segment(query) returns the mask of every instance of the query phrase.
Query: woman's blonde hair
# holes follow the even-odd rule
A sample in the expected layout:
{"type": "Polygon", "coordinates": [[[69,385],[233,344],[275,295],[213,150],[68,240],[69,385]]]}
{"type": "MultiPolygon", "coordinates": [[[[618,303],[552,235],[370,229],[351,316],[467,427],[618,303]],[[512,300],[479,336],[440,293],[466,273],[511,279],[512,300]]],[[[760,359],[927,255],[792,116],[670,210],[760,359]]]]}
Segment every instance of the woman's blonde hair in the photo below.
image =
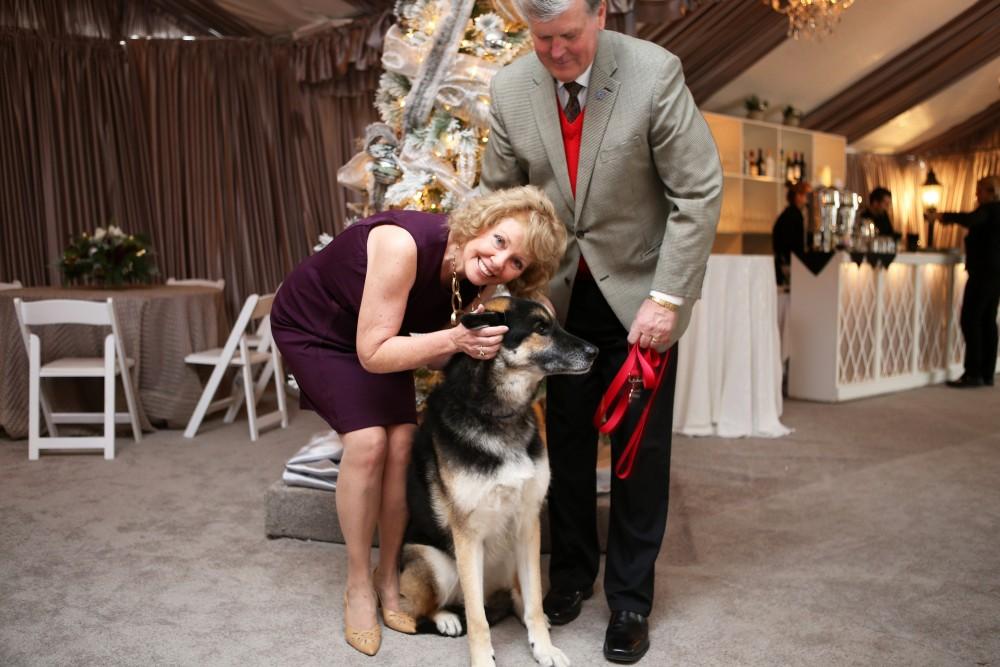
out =
{"type": "Polygon", "coordinates": [[[547,286],[559,265],[566,248],[566,231],[551,202],[541,190],[534,186],[520,186],[495,192],[470,200],[450,214],[448,223],[452,236],[452,240],[462,246],[485,231],[497,225],[505,218],[515,218],[524,224],[526,248],[530,263],[521,275],[507,285],[512,295],[530,298],[545,294],[547,286]]]}

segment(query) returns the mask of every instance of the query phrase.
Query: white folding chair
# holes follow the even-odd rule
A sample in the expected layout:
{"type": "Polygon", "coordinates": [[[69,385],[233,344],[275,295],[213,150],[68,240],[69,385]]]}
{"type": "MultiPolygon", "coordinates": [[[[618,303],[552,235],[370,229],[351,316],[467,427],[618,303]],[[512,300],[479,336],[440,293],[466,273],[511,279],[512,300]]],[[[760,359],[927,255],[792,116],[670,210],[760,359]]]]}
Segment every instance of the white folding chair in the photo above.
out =
{"type": "Polygon", "coordinates": [[[18,289],[22,288],[22,283],[18,280],[14,280],[11,282],[0,282],[0,291],[14,289],[18,289]]]}
{"type": "Polygon", "coordinates": [[[216,280],[200,279],[179,279],[172,277],[168,277],[166,281],[166,285],[187,285],[213,287],[221,291],[225,289],[225,280],[223,279],[216,280]]]}
{"type": "Polygon", "coordinates": [[[251,441],[256,441],[260,430],[279,422],[284,429],[288,423],[282,364],[277,349],[272,343],[269,324],[269,315],[274,294],[261,296],[252,295],[248,297],[224,346],[187,355],[184,361],[190,364],[214,366],[213,370],[184,433],[186,438],[193,438],[206,414],[228,407],[224,420],[228,424],[233,421],[242,403],[246,404],[251,441]],[[226,370],[233,367],[242,369],[242,396],[237,386],[229,397],[213,401],[226,370]],[[274,377],[278,410],[258,417],[256,406],[272,376],[274,377]],[[273,367],[273,373],[262,372],[256,383],[253,376],[253,366],[273,367]],[[251,322],[259,322],[255,335],[249,331],[251,322]]]}
{"type": "Polygon", "coordinates": [[[116,423],[130,423],[135,441],[142,439],[130,369],[135,363],[126,357],[111,297],[104,302],[72,300],[47,300],[27,302],[15,297],[14,304],[29,360],[29,460],[37,460],[41,449],[103,449],[105,459],[114,459],[116,423]],[[104,339],[103,357],[64,357],[41,364],[41,339],[28,328],[47,324],[79,324],[110,327],[111,331],[104,339]],[[41,386],[41,378],[64,378],[69,377],[104,377],[104,412],[53,412],[41,386]],[[58,434],[57,424],[97,424],[104,423],[104,435],[95,437],[65,437],[58,434]],[[115,412],[115,379],[120,373],[128,412],[115,412]],[[40,437],[40,412],[44,415],[49,437],[40,437]]]}

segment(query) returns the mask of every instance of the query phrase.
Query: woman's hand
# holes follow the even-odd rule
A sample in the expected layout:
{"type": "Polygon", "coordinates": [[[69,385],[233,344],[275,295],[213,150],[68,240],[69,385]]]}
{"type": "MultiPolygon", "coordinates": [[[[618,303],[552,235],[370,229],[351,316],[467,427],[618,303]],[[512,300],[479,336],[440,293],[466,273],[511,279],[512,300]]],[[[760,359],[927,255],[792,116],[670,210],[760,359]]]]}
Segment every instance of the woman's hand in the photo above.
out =
{"type": "MultiPolygon", "coordinates": [[[[508,330],[506,325],[490,326],[473,329],[467,328],[460,323],[449,331],[456,350],[476,359],[486,360],[494,358],[498,354],[504,335],[508,330]]],[[[480,305],[474,312],[481,312],[484,308],[480,305]]]]}

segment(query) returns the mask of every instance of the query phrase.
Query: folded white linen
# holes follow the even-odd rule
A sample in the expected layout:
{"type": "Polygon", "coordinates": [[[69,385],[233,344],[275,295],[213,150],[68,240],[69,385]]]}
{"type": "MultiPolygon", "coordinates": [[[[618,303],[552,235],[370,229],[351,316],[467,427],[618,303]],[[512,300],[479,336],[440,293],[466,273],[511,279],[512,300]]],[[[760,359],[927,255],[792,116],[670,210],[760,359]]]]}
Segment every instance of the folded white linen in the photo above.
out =
{"type": "Polygon", "coordinates": [[[302,447],[288,462],[289,464],[306,463],[324,460],[339,462],[343,452],[343,444],[336,431],[315,433],[310,439],[309,443],[302,447]]]}
{"type": "Polygon", "coordinates": [[[289,462],[286,466],[286,471],[313,476],[332,481],[334,481],[338,478],[339,468],[338,464],[328,459],[319,460],[319,461],[300,463],[295,463],[289,462]]]}
{"type": "Polygon", "coordinates": [[[285,470],[283,473],[282,478],[285,484],[291,486],[297,486],[332,491],[336,490],[336,481],[285,470]]]}

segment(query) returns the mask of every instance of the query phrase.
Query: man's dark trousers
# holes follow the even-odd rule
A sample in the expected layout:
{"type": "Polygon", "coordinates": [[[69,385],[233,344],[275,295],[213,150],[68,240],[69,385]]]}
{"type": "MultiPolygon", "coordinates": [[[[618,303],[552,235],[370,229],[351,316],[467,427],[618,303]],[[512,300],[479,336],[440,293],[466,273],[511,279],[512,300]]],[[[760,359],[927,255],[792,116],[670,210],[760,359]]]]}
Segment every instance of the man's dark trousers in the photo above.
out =
{"type": "MultiPolygon", "coordinates": [[[[577,376],[552,376],[547,379],[546,426],[551,479],[548,501],[552,547],[550,566],[550,587],[562,590],[584,590],[592,586],[598,573],[600,556],[596,514],[596,476],[597,434],[592,419],[601,398],[628,355],[627,333],[592,278],[579,276],[574,286],[565,329],[598,346],[600,351],[591,373],[577,376]]],[[[631,476],[626,480],[618,479],[612,471],[611,504],[604,586],[609,608],[650,615],[654,589],[654,568],[665,530],[668,505],[670,453],[677,352],[676,344],[670,352],[669,365],[651,412],[631,476]]],[[[612,437],[612,467],[619,459],[638,421],[650,391],[642,392],[640,399],[631,404],[625,419],[612,437]]]]}
{"type": "Polygon", "coordinates": [[[965,373],[968,378],[981,378],[987,381],[994,376],[996,369],[998,342],[997,312],[1000,301],[1000,276],[969,274],[964,292],[960,318],[960,323],[966,347],[965,356],[965,373]]]}

